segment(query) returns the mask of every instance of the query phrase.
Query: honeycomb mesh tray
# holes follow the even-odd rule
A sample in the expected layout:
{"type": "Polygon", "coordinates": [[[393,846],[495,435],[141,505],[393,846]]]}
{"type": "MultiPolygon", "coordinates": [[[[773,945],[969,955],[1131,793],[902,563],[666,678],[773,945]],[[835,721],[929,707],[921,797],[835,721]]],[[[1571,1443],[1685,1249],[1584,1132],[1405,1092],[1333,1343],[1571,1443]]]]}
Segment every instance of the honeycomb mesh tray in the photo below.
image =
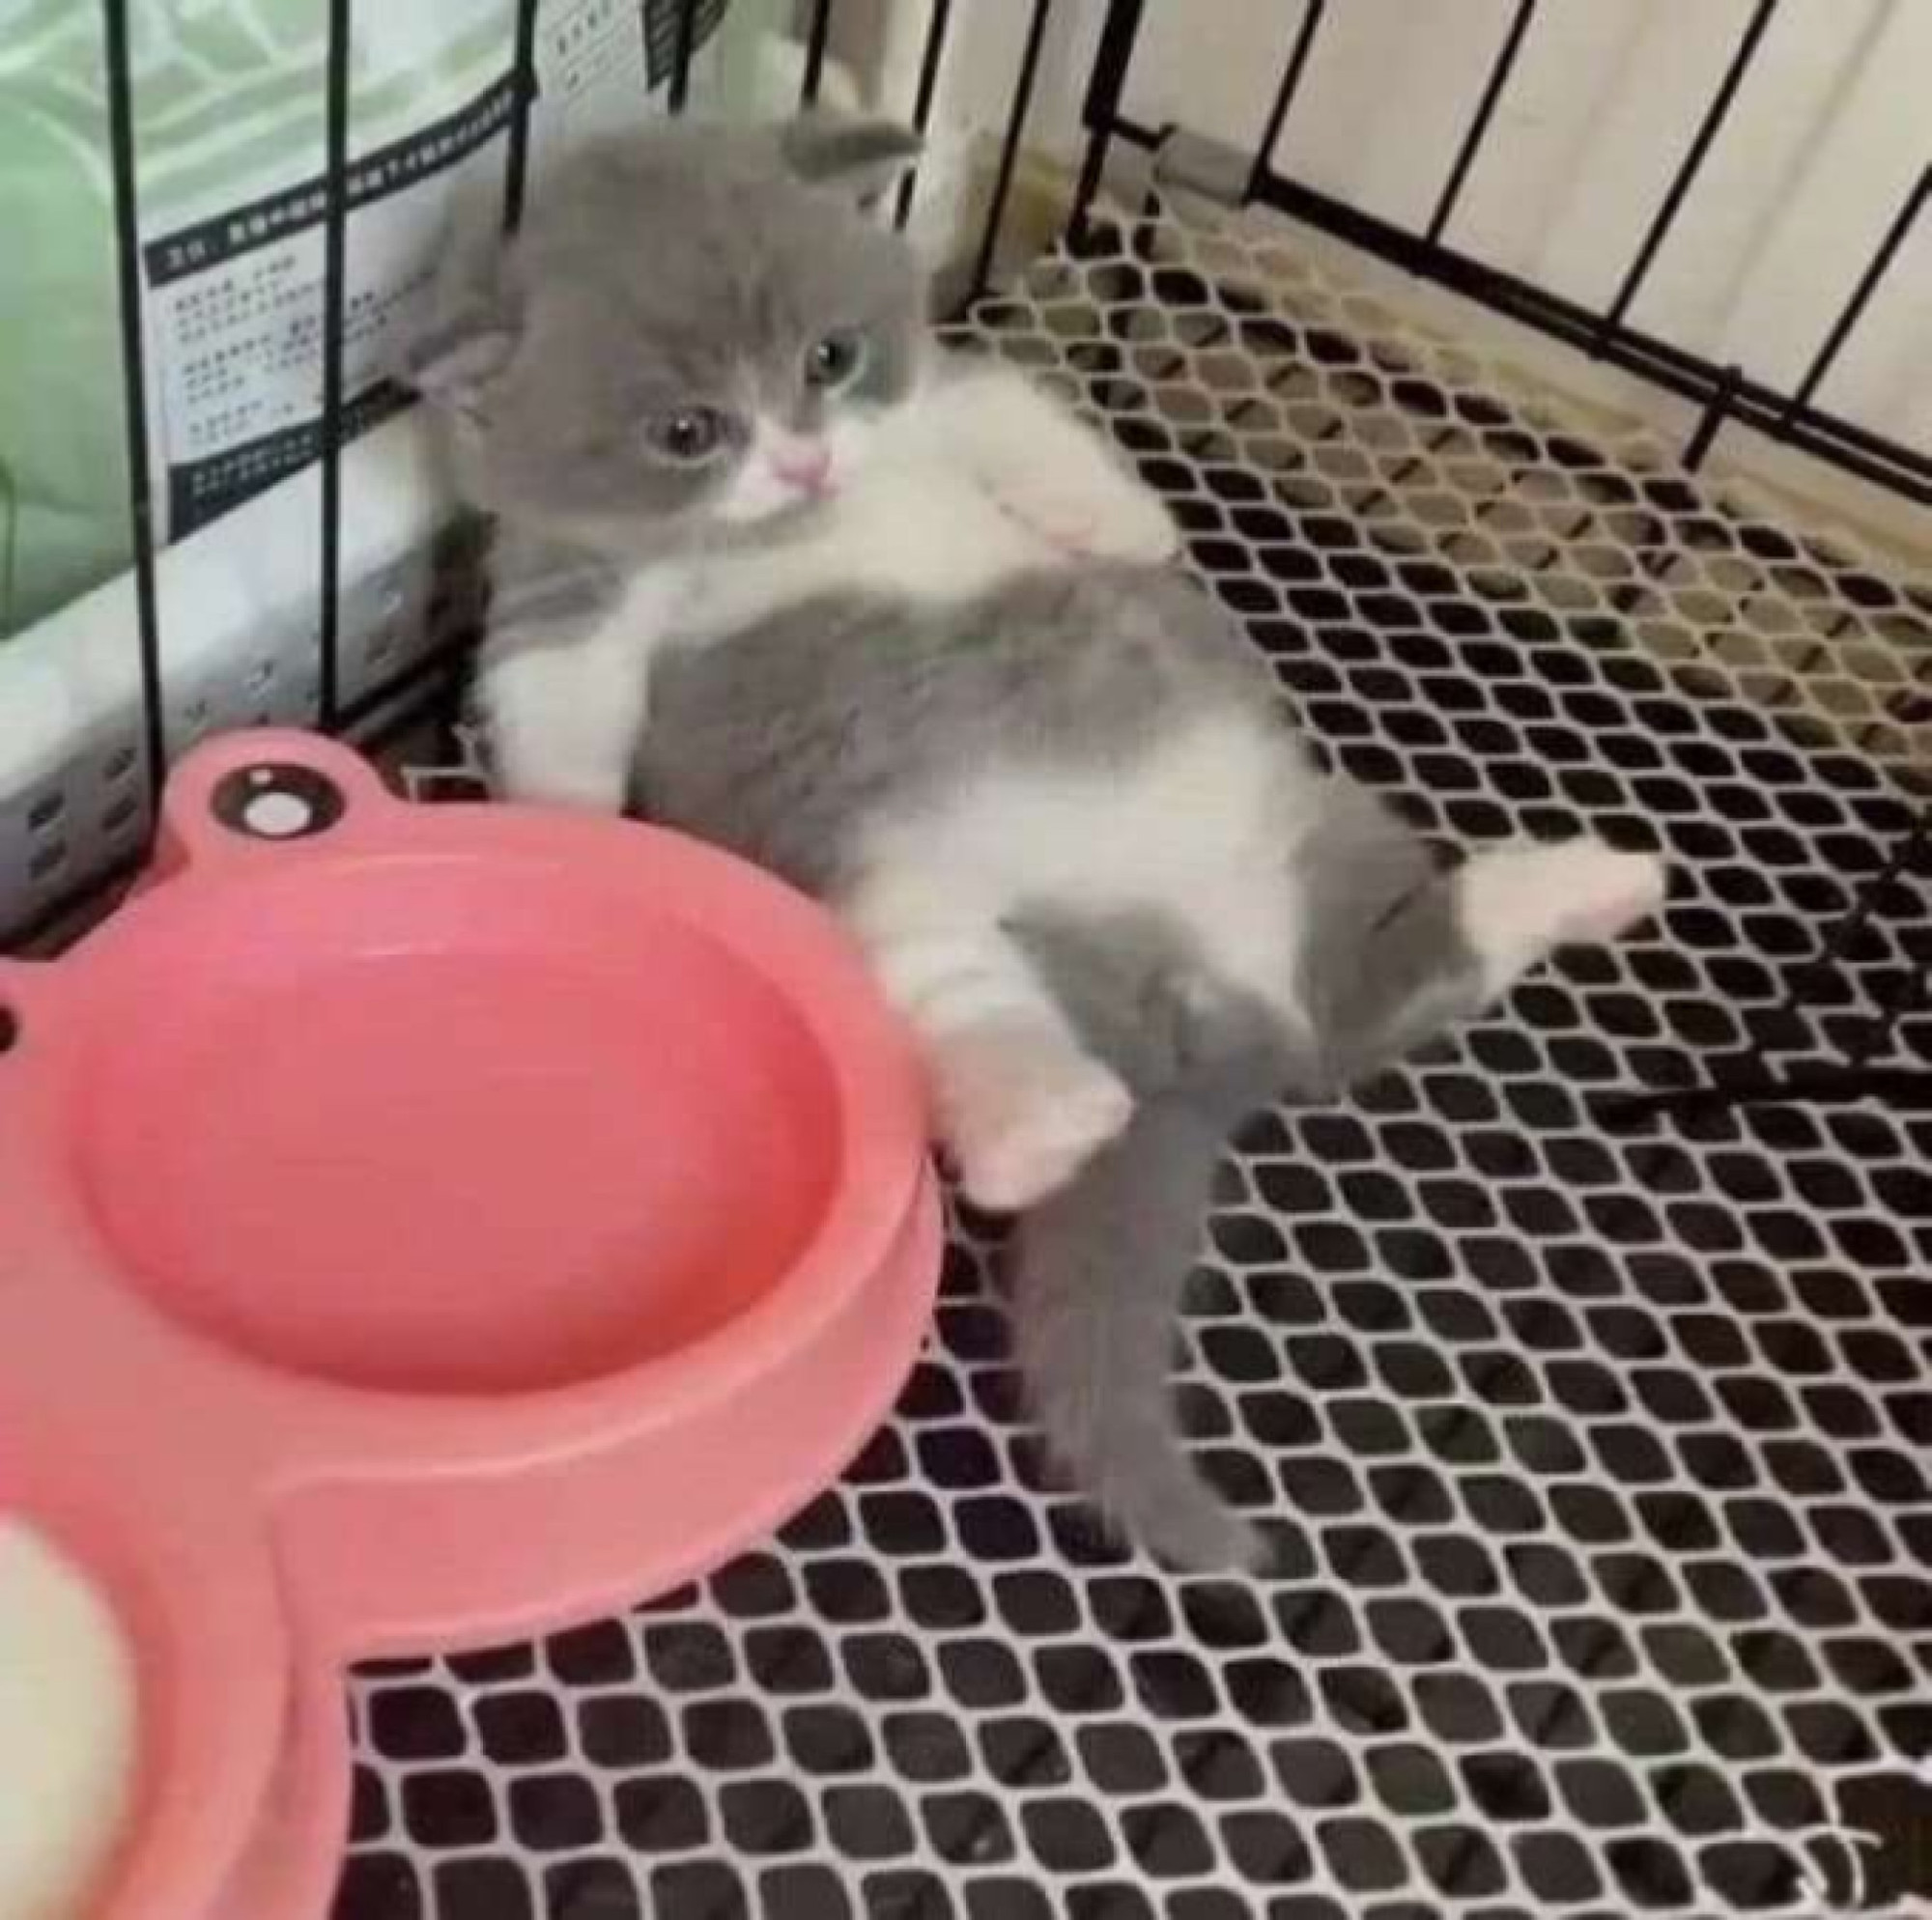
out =
{"type": "Polygon", "coordinates": [[[1866,1104],[1703,1109],[1672,1121],[1618,1114],[1621,1092],[1696,1086],[1714,1059],[1926,1065],[1927,881],[1916,787],[1927,598],[1838,536],[1798,531],[1685,477],[1650,443],[1604,431],[1307,266],[1262,229],[1155,218],[1042,265],[972,325],[1104,416],[1183,517],[1202,576],[1248,624],[1327,753],[1449,836],[1598,829],[1672,856],[1677,883],[1664,927],[1614,952],[1568,957],[1447,1055],[1389,1078],[1348,1107],[1266,1116],[1232,1159],[1186,1325],[1178,1392],[1204,1462],[1271,1530],[1275,1568],[1255,1582],[1175,1577],[1111,1544],[1046,1480],[1020,1422],[984,1224],[958,1223],[935,1339],[895,1419],[845,1479],[763,1551],[629,1618],[486,1656],[365,1668],[352,1686],[361,1765],[338,1920],[703,1920],[748,1912],[797,1920],[1204,1920],[1924,1912],[1932,1882],[1932,1122],[1866,1104]]]}

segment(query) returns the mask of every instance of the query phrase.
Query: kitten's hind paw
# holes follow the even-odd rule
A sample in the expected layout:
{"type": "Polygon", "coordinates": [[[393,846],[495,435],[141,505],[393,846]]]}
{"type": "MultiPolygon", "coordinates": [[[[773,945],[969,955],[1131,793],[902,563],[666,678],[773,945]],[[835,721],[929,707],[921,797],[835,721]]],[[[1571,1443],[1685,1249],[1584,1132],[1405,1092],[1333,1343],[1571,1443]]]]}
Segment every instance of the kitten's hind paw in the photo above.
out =
{"type": "Polygon", "coordinates": [[[1664,902],[1668,877],[1662,861],[1655,855],[1622,852],[1588,836],[1558,842],[1492,847],[1475,855],[1456,876],[1463,936],[1482,961],[1490,991],[1497,993],[1551,950],[1569,945],[1608,943],[1656,914],[1664,902]]]}
{"type": "Polygon", "coordinates": [[[1654,855],[1619,851],[1592,838],[1571,843],[1569,877],[1577,890],[1565,913],[1558,937],[1562,943],[1608,943],[1655,916],[1665,903],[1668,877],[1662,861],[1654,855]]]}
{"type": "Polygon", "coordinates": [[[965,1196],[977,1206],[994,1213],[1024,1212],[1065,1185],[1096,1152],[1122,1130],[1132,1113],[1132,1095],[1110,1071],[1084,1057],[1056,1071],[1016,1059],[1011,1079],[982,1085],[973,1105],[954,1115],[952,1144],[965,1196]]]}

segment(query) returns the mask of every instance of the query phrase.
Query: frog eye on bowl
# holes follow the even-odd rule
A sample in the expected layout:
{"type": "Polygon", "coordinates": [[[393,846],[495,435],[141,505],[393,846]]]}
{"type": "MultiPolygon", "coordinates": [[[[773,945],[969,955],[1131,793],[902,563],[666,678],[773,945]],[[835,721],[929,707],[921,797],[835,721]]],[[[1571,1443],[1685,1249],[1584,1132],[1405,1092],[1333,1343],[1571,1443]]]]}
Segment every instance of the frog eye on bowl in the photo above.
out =
{"type": "Polygon", "coordinates": [[[235,769],[216,783],[209,804],[220,823],[238,833],[258,839],[286,840],[307,837],[327,831],[341,819],[348,805],[342,790],[325,772],[294,762],[265,762],[235,769]]]}

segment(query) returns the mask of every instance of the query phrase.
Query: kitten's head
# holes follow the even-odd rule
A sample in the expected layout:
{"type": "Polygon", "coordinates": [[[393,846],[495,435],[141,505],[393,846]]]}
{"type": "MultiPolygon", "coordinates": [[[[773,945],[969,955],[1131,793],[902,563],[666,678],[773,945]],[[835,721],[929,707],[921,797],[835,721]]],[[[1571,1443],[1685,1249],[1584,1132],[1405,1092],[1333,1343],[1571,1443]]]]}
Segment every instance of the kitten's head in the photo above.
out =
{"type": "Polygon", "coordinates": [[[781,127],[739,129],[681,124],[589,147],[564,163],[522,237],[454,260],[438,290],[438,312],[412,353],[409,378],[445,418],[459,487],[471,502],[506,517],[603,545],[758,525],[835,493],[864,462],[878,417],[909,392],[920,350],[924,290],[912,249],[861,211],[917,154],[915,137],[896,126],[805,119],[781,127]]]}

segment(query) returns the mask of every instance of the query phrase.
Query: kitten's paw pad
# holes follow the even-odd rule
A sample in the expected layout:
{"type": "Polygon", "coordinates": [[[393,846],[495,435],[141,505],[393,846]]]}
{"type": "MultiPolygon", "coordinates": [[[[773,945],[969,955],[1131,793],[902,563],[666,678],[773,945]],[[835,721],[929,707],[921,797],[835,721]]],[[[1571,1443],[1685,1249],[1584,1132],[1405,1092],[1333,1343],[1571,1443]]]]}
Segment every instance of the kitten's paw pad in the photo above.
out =
{"type": "Polygon", "coordinates": [[[1568,855],[1568,878],[1558,880],[1567,903],[1560,918],[1558,938],[1563,943],[1607,943],[1653,917],[1662,908],[1668,888],[1664,862],[1655,855],[1620,852],[1595,840],[1580,840],[1559,850],[1568,855]]]}
{"type": "Polygon", "coordinates": [[[1061,551],[1080,557],[1161,565],[1180,551],[1181,538],[1178,525],[1159,496],[1125,480],[1103,500],[1088,490],[1057,496],[1042,489],[1012,501],[1009,509],[1038,537],[1061,551]]]}
{"type": "Polygon", "coordinates": [[[1464,937],[1483,960],[1492,990],[1499,990],[1555,947],[1612,941],[1660,910],[1665,897],[1666,873],[1662,861],[1652,855],[1621,852],[1587,836],[1563,842],[1492,848],[1473,857],[1459,876],[1460,917],[1464,937]]]}
{"type": "Polygon", "coordinates": [[[974,1205],[994,1213],[1025,1211],[1066,1184],[1095,1153],[1124,1128],[1132,1113],[1132,1097],[1119,1080],[1097,1064],[1083,1063],[1079,1072],[1023,1078],[1005,1090],[1004,1099],[982,1101],[975,1114],[959,1115],[952,1143],[965,1195],[974,1205]]]}

